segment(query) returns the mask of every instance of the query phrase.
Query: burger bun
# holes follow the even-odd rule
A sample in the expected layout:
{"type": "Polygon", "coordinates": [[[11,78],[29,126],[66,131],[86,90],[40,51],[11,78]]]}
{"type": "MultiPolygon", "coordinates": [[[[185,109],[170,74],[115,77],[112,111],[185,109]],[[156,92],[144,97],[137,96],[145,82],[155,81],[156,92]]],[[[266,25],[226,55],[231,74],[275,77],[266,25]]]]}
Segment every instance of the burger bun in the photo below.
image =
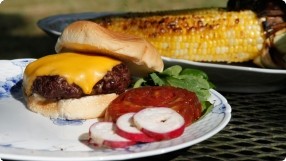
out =
{"type": "Polygon", "coordinates": [[[94,54],[101,54],[115,58],[124,61],[129,67],[133,76],[143,76],[150,72],[154,72],[156,71],[160,72],[163,70],[164,66],[161,56],[154,47],[154,46],[144,39],[139,37],[123,33],[114,32],[103,27],[93,22],[89,21],[76,21],[65,28],[58,40],[55,47],[56,52],[69,52],[67,51],[80,52],[94,54]]]}
{"type": "Polygon", "coordinates": [[[44,116],[52,118],[57,118],[70,120],[85,119],[92,119],[102,117],[104,114],[105,110],[111,101],[115,99],[118,95],[114,93],[110,94],[106,94],[89,96],[82,97],[77,99],[65,99],[57,101],[49,101],[42,97],[36,94],[34,94],[30,96],[29,97],[25,96],[28,108],[30,110],[36,113],[42,114],[44,116]]]}

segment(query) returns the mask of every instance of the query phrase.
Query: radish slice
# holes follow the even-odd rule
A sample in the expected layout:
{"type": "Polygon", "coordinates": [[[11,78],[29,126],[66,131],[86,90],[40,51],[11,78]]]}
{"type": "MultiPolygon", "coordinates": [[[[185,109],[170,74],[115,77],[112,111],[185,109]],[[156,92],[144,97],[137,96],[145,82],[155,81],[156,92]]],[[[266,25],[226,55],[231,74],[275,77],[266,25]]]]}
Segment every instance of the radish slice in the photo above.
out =
{"type": "Polygon", "coordinates": [[[142,132],[137,128],[135,126],[133,122],[133,115],[136,113],[126,113],[118,118],[116,122],[116,127],[115,132],[119,135],[123,137],[134,141],[141,142],[151,142],[155,141],[155,139],[150,137],[144,133],[142,132]]]}
{"type": "Polygon", "coordinates": [[[114,148],[123,148],[136,144],[136,142],[122,137],[116,134],[114,130],[115,125],[111,122],[96,122],[90,127],[89,131],[90,139],[90,143],[94,144],[101,147],[102,146],[104,146],[114,148]]]}
{"type": "Polygon", "coordinates": [[[179,136],[184,132],[185,124],[184,118],[178,113],[172,109],[171,108],[163,107],[154,107],[150,108],[146,108],[134,114],[133,119],[135,125],[144,133],[153,138],[157,140],[163,140],[175,138],[179,136]]]}

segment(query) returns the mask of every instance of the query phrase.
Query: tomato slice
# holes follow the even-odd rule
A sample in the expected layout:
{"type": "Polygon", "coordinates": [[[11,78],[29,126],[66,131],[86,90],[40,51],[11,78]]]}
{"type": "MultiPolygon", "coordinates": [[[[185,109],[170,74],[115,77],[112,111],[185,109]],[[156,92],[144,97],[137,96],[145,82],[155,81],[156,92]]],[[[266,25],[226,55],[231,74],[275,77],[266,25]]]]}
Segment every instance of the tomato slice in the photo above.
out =
{"type": "Polygon", "coordinates": [[[190,125],[200,117],[202,113],[202,107],[200,102],[198,98],[194,92],[191,92],[185,89],[168,86],[147,86],[143,87],[130,89],[120,95],[114,100],[110,104],[106,110],[105,117],[105,121],[111,121],[115,122],[119,116],[129,112],[137,112],[145,108],[150,107],[169,107],[173,109],[183,116],[185,120],[186,126],[190,125]]]}

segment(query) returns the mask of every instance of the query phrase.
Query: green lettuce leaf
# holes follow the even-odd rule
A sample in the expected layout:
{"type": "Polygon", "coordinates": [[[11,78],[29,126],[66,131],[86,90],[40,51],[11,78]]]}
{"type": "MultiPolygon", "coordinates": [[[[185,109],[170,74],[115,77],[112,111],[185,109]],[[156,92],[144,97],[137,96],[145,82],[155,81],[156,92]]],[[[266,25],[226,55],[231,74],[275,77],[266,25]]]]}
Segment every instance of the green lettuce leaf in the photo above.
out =
{"type": "Polygon", "coordinates": [[[140,79],[136,81],[133,87],[135,88],[143,86],[171,86],[186,89],[190,91],[195,92],[202,105],[203,116],[205,116],[211,110],[213,106],[212,105],[208,100],[210,96],[210,89],[214,88],[215,87],[208,79],[208,77],[206,73],[200,70],[196,69],[187,68],[183,69],[182,67],[178,65],[174,65],[166,69],[162,72],[156,72],[150,73],[147,77],[143,78],[140,79]]]}

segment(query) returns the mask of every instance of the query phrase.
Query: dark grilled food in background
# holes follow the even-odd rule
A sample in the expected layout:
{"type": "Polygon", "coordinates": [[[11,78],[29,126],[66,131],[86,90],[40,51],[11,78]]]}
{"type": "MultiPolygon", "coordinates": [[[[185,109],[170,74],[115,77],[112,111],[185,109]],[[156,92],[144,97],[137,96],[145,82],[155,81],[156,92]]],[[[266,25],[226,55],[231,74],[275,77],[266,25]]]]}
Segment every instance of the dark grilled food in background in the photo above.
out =
{"type": "MultiPolygon", "coordinates": [[[[85,96],[87,96],[80,87],[75,84],[69,84],[66,79],[60,76],[56,75],[57,76],[41,76],[37,77],[33,83],[32,89],[33,93],[36,93],[45,98],[51,100],[56,100],[74,98],[79,98],[85,96]]],[[[130,85],[131,81],[131,76],[130,72],[128,68],[125,64],[122,63],[112,68],[112,70],[108,72],[102,79],[95,84],[92,91],[89,95],[94,95],[114,93],[119,94],[125,91],[126,88],[130,85]]]]}
{"type": "Polygon", "coordinates": [[[236,11],[245,10],[251,10],[257,13],[258,17],[265,17],[263,24],[268,36],[272,33],[276,32],[282,28],[286,28],[286,16],[285,18],[286,7],[285,3],[281,0],[229,0],[227,6],[228,10],[236,11]]]}
{"type": "Polygon", "coordinates": [[[251,10],[257,13],[257,17],[262,18],[262,22],[265,32],[265,34],[269,41],[267,45],[268,45],[268,51],[262,54],[259,59],[255,60],[255,63],[261,66],[271,67],[276,68],[286,68],[285,47],[280,48],[277,44],[282,43],[284,35],[281,40],[274,40],[277,35],[282,35],[281,32],[285,32],[286,24],[286,3],[282,0],[229,0],[227,4],[228,10],[236,11],[245,10],[251,10]]]}

